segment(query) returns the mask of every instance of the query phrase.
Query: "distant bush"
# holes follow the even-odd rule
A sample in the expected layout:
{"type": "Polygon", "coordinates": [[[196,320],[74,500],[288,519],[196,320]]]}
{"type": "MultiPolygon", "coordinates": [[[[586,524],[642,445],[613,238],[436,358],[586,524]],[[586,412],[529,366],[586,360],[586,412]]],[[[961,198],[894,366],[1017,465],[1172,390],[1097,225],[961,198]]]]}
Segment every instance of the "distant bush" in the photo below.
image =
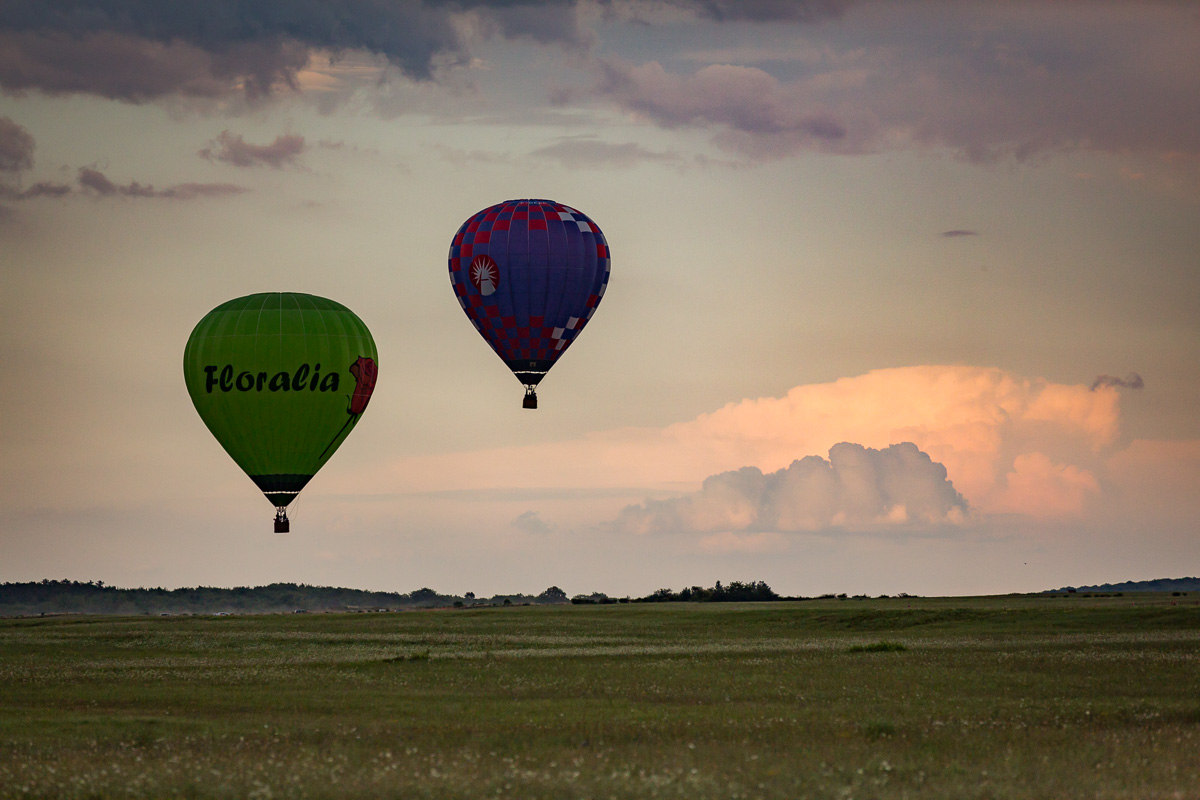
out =
{"type": "Polygon", "coordinates": [[[883,738],[891,736],[897,732],[894,724],[885,720],[876,720],[865,723],[860,726],[863,733],[871,738],[883,738]]]}
{"type": "Polygon", "coordinates": [[[848,651],[852,653],[863,652],[902,652],[908,649],[905,645],[897,642],[883,641],[862,645],[855,645],[850,647],[848,651]]]}
{"type": "Polygon", "coordinates": [[[590,595],[577,595],[571,598],[571,603],[576,605],[581,604],[614,604],[618,601],[601,592],[595,592],[590,595]]]}
{"type": "Polygon", "coordinates": [[[739,602],[770,601],[783,599],[763,581],[753,581],[746,583],[736,580],[725,586],[719,580],[712,588],[696,586],[685,588],[678,592],[666,588],[660,589],[645,597],[632,600],[632,602],[648,603],[661,602],[739,602]]]}

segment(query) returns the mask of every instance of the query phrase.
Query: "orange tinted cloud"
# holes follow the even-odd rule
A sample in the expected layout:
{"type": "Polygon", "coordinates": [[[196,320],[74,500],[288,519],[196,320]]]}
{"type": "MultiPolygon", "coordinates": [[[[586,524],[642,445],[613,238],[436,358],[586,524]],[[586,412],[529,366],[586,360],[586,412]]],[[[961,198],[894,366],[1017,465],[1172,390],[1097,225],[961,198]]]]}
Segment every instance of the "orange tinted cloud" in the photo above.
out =
{"type": "Polygon", "coordinates": [[[747,399],[667,428],[629,428],[597,432],[569,441],[406,459],[375,476],[345,476],[376,492],[515,487],[573,488],[588,487],[641,487],[648,490],[693,489],[710,476],[748,466],[773,473],[806,456],[826,454],[836,443],[849,442],[880,450],[907,441],[947,468],[949,479],[975,512],[1058,514],[1076,505],[1066,499],[1053,503],[1033,490],[1039,480],[1079,492],[1119,433],[1119,397],[1117,388],[1058,383],[1017,376],[1000,369],[957,365],[928,365],[877,370],[827,383],[795,386],[782,397],[747,399]],[[1039,454],[1057,468],[1049,469],[1029,454],[1039,454]],[[1015,478],[1019,491],[1008,485],[1015,478]]]}
{"type": "Polygon", "coordinates": [[[1099,493],[1099,482],[1090,471],[1071,465],[1054,463],[1043,453],[1026,453],[1015,457],[1012,469],[1006,476],[1005,487],[994,494],[991,501],[992,511],[1015,513],[1037,517],[1061,517],[1082,515],[1086,501],[1099,493]]]}
{"type": "Polygon", "coordinates": [[[1111,510],[1133,512],[1138,523],[1143,523],[1150,519],[1174,519],[1194,529],[1200,510],[1200,441],[1172,441],[1134,440],[1128,447],[1112,455],[1105,464],[1107,477],[1113,485],[1111,510]]]}

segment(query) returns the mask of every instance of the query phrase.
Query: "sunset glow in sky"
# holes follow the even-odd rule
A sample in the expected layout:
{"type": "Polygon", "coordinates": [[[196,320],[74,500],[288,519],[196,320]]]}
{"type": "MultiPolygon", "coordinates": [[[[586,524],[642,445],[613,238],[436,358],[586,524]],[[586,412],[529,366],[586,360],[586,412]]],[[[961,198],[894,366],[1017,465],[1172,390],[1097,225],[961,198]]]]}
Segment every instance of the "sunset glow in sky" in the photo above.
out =
{"type": "Polygon", "coordinates": [[[736,0],[528,1],[198,0],[184,8],[135,0],[18,0],[0,8],[0,582],[67,578],[127,586],[255,585],[283,581],[401,591],[541,592],[635,594],[722,580],[764,580],[781,593],[983,594],[1200,574],[1200,5],[1188,2],[1041,3],[736,0]],[[308,292],[351,307],[372,331],[380,354],[376,393],[353,434],[293,505],[291,535],[271,534],[272,508],[204,428],[183,386],[182,351],[195,322],[224,300],[260,291],[308,292]],[[612,278],[595,318],[539,388],[540,409],[521,409],[521,387],[461,313],[446,275],[446,252],[457,227],[480,208],[524,197],[550,198],[581,210],[601,227],[612,250],[612,278]]]}

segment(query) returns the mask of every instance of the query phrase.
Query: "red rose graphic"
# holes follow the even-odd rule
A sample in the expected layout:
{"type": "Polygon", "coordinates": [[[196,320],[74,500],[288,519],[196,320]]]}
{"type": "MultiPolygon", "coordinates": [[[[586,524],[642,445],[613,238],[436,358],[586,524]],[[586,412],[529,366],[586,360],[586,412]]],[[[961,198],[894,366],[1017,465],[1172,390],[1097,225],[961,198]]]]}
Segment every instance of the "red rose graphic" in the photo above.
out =
{"type": "Polygon", "coordinates": [[[375,386],[377,374],[377,366],[373,359],[360,356],[348,369],[356,380],[356,386],[351,399],[348,413],[355,415],[361,414],[365,409],[375,386]]]}
{"type": "Polygon", "coordinates": [[[365,409],[375,386],[377,375],[377,364],[373,359],[361,356],[347,368],[356,380],[356,385],[347,408],[349,418],[322,453],[319,458],[324,458],[329,451],[351,424],[355,422],[365,409]]]}

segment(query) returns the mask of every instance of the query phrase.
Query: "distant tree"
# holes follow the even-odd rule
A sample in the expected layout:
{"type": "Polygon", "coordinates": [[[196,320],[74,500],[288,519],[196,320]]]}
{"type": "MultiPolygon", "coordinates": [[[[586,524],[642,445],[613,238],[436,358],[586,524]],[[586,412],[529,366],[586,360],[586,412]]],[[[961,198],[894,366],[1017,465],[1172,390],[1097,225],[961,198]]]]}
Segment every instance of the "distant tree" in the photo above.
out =
{"type": "Polygon", "coordinates": [[[682,600],[683,598],[668,588],[662,588],[657,590],[650,595],[640,600],[640,602],[670,602],[682,600]]]}
{"type": "Polygon", "coordinates": [[[423,587],[410,593],[411,602],[416,603],[424,604],[436,602],[440,599],[437,592],[427,587],[423,587]]]}
{"type": "Polygon", "coordinates": [[[569,598],[565,592],[557,586],[551,586],[536,597],[535,602],[545,604],[556,604],[569,602],[569,598]]]}

